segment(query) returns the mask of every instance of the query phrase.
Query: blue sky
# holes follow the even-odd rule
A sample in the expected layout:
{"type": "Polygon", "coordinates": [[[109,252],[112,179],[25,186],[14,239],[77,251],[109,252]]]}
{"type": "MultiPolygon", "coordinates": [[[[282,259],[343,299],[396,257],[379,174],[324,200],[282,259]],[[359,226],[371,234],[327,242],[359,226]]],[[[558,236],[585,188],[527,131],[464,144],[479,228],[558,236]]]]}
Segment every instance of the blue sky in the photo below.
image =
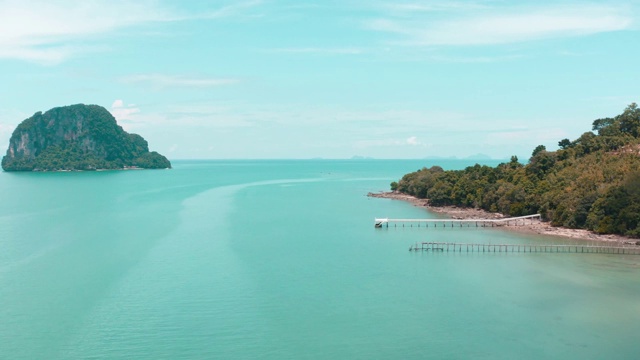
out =
{"type": "Polygon", "coordinates": [[[620,114],[629,103],[640,101],[640,61],[639,2],[529,1],[387,1],[383,0],[301,1],[121,1],[117,0],[67,1],[0,1],[0,145],[4,149],[15,126],[35,112],[75,103],[98,104],[110,110],[125,129],[145,136],[151,147],[173,159],[196,158],[349,158],[355,155],[382,158],[468,157],[479,153],[502,159],[515,155],[526,159],[538,143],[554,150],[561,138],[573,139],[589,129],[594,119],[620,114]]]}

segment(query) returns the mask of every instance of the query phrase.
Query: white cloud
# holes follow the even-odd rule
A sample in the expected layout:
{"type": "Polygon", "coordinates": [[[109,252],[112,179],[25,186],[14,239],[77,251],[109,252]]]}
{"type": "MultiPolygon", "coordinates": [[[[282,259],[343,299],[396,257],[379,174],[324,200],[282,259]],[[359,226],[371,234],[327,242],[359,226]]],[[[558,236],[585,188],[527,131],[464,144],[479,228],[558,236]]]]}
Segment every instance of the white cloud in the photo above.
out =
{"type": "Polygon", "coordinates": [[[490,122],[481,121],[477,114],[452,112],[402,109],[396,105],[372,106],[366,109],[354,110],[340,107],[320,106],[311,106],[307,104],[249,104],[242,102],[200,102],[170,103],[151,112],[147,111],[142,112],[134,105],[116,99],[111,107],[111,111],[118,120],[124,121],[127,126],[139,128],[143,127],[176,126],[204,131],[241,129],[258,133],[265,133],[277,129],[308,132],[310,128],[326,130],[337,129],[350,144],[361,146],[383,145],[388,146],[421,147],[427,146],[435,140],[452,135],[467,137],[472,136],[491,136],[493,140],[510,142],[510,134],[521,134],[525,136],[532,129],[528,127],[514,126],[514,123],[527,123],[527,119],[515,120],[511,118],[495,118],[490,122]]]}
{"type": "Polygon", "coordinates": [[[367,140],[358,140],[353,143],[353,148],[358,149],[376,148],[381,147],[390,147],[401,146],[406,145],[406,142],[400,139],[371,139],[367,140]]]}
{"type": "MultiPolygon", "coordinates": [[[[174,151],[176,156],[184,156],[196,145],[209,154],[212,140],[225,143],[236,156],[271,157],[284,156],[291,151],[291,147],[321,156],[339,156],[346,156],[351,151],[369,156],[382,157],[411,157],[435,155],[429,152],[438,148],[438,154],[466,156],[465,151],[481,151],[499,157],[505,148],[513,149],[524,148],[526,153],[536,145],[541,144],[551,147],[567,135],[541,119],[494,118],[491,122],[481,121],[474,112],[470,114],[412,110],[408,110],[389,104],[382,104],[365,109],[355,110],[338,107],[312,106],[305,104],[255,104],[253,109],[243,102],[200,102],[170,103],[150,112],[138,112],[137,107],[117,99],[111,106],[112,111],[127,130],[147,134],[151,138],[165,138],[165,144],[159,147],[166,150],[174,144],[180,145],[174,151]],[[256,143],[272,148],[269,152],[261,153],[256,149],[256,143]],[[242,146],[254,149],[245,153],[242,146]],[[466,144],[463,151],[458,145],[466,144]]],[[[228,156],[218,152],[214,156],[228,156]]]]}
{"type": "Polygon", "coordinates": [[[247,9],[255,7],[262,4],[264,2],[260,0],[249,0],[251,1],[237,2],[237,1],[229,5],[224,6],[217,10],[210,12],[204,14],[198,17],[205,18],[216,18],[234,16],[247,9]]]}
{"type": "Polygon", "coordinates": [[[474,63],[491,63],[512,61],[514,60],[521,59],[525,56],[521,55],[516,55],[494,56],[486,56],[466,57],[442,56],[434,55],[428,57],[428,59],[436,62],[455,63],[465,64],[474,63]]]}
{"type": "Polygon", "coordinates": [[[130,131],[136,121],[136,114],[140,114],[140,109],[135,106],[135,104],[131,104],[125,105],[123,100],[118,99],[113,102],[110,112],[118,122],[125,130],[130,131]]]}
{"type": "Polygon", "coordinates": [[[446,45],[454,46],[503,44],[552,38],[579,36],[629,29],[633,23],[633,19],[625,12],[626,8],[598,5],[589,5],[582,4],[574,6],[560,6],[531,8],[523,7],[509,10],[491,11],[490,10],[463,14],[443,20],[424,18],[419,15],[408,18],[400,18],[394,19],[384,18],[371,21],[367,24],[371,29],[398,34],[406,39],[401,43],[423,46],[446,45]]]}
{"type": "Polygon", "coordinates": [[[201,130],[205,128],[218,130],[236,128],[248,127],[255,124],[256,119],[264,120],[259,114],[248,113],[245,111],[239,111],[231,106],[220,106],[208,104],[202,104],[194,103],[182,105],[174,104],[169,104],[158,111],[150,112],[146,111],[142,113],[139,108],[132,104],[127,105],[121,100],[115,100],[111,107],[111,112],[118,121],[120,125],[128,131],[161,126],[179,126],[183,128],[197,128],[201,130]]]}
{"type": "Polygon", "coordinates": [[[485,144],[518,145],[525,145],[529,147],[535,146],[541,144],[555,145],[559,140],[568,136],[566,130],[559,128],[528,128],[520,130],[514,129],[491,133],[488,133],[485,137],[485,144]]]}
{"type": "Polygon", "coordinates": [[[487,7],[486,5],[469,1],[462,2],[450,1],[443,1],[439,2],[429,1],[424,2],[398,3],[395,2],[384,4],[381,7],[386,10],[398,13],[432,12],[436,12],[456,10],[465,10],[463,11],[482,9],[487,7]]]}
{"type": "Polygon", "coordinates": [[[120,108],[124,106],[124,101],[120,99],[116,99],[112,104],[112,108],[120,108]]]}
{"type": "Polygon", "coordinates": [[[277,53],[307,54],[316,54],[339,55],[358,55],[364,53],[363,49],[353,47],[339,48],[330,48],[308,47],[301,47],[299,48],[279,48],[267,50],[268,52],[277,53]]]}
{"type": "MultiPolygon", "coordinates": [[[[10,138],[14,131],[16,127],[15,125],[8,124],[4,124],[0,123],[0,152],[4,152],[8,147],[10,138]]],[[[0,155],[1,159],[2,155],[0,155]]]]}
{"type": "Polygon", "coordinates": [[[404,140],[396,138],[373,139],[361,140],[355,141],[352,146],[357,149],[375,148],[382,147],[418,147],[416,146],[425,147],[429,147],[429,145],[420,142],[416,136],[411,136],[404,140]]]}
{"type": "Polygon", "coordinates": [[[173,19],[169,11],[161,8],[153,2],[147,1],[134,2],[97,0],[93,1],[80,1],[74,0],[53,2],[49,1],[21,1],[10,0],[0,2],[0,57],[20,59],[44,63],[54,63],[61,62],[82,49],[80,45],[70,45],[69,43],[86,37],[108,32],[125,27],[153,21],[167,21],[173,19]]]}
{"type": "Polygon", "coordinates": [[[9,58],[20,59],[42,64],[47,65],[54,65],[60,63],[69,57],[74,51],[79,49],[77,48],[73,49],[69,47],[61,46],[47,49],[43,49],[15,46],[0,46],[0,58],[9,58]]]}
{"type": "Polygon", "coordinates": [[[218,18],[234,15],[241,10],[258,5],[261,1],[248,1],[222,7],[216,10],[197,14],[186,14],[160,4],[152,0],[128,1],[124,0],[94,0],[90,1],[76,0],[49,1],[39,0],[31,1],[13,0],[0,1],[0,58],[20,59],[45,64],[55,64],[61,62],[78,53],[86,51],[88,47],[81,42],[97,35],[108,33],[121,29],[155,22],[178,21],[200,18],[218,18]]]}
{"type": "Polygon", "coordinates": [[[167,107],[159,116],[167,123],[177,124],[205,128],[223,129],[236,128],[244,128],[252,126],[261,121],[275,115],[261,114],[240,109],[230,104],[224,105],[193,103],[182,105],[172,105],[167,107]]]}
{"type": "MultiPolygon", "coordinates": [[[[7,148],[9,143],[10,138],[13,132],[19,123],[27,118],[31,115],[15,109],[10,109],[0,108],[0,152],[7,148]]],[[[2,156],[0,153],[0,157],[2,156]]]]}
{"type": "Polygon", "coordinates": [[[414,146],[416,146],[420,144],[420,142],[418,141],[416,136],[411,136],[406,140],[406,144],[414,146]]]}
{"type": "Polygon", "coordinates": [[[156,88],[183,87],[197,87],[195,88],[211,87],[234,84],[240,81],[238,79],[201,77],[194,77],[174,75],[156,74],[137,74],[121,78],[121,81],[128,83],[137,83],[151,86],[156,88]]]}

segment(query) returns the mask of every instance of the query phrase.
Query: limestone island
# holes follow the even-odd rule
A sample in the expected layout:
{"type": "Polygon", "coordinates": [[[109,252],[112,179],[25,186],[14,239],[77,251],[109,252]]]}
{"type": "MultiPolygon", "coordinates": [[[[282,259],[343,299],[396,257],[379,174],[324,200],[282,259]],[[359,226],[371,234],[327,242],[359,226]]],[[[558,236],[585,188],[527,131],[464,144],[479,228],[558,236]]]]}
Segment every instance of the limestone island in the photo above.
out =
{"type": "Polygon", "coordinates": [[[107,109],[97,105],[76,104],[68,106],[54,108],[44,113],[38,112],[18,125],[12,134],[7,152],[0,164],[5,171],[70,171],[139,168],[146,169],[162,169],[171,168],[171,163],[166,157],[156,152],[150,152],[146,141],[141,135],[126,133],[107,109]]]}

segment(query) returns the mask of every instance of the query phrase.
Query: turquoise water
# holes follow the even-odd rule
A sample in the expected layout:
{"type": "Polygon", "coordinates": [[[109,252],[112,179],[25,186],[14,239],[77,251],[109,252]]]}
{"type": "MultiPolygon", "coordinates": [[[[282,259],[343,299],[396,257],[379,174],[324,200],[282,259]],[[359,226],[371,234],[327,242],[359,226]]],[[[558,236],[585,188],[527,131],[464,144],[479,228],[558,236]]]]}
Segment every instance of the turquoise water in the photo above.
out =
{"type": "MultiPolygon", "coordinates": [[[[5,359],[356,359],[493,358],[632,359],[640,357],[640,257],[593,254],[507,254],[409,253],[409,245],[422,240],[498,243],[563,242],[567,240],[521,235],[488,228],[373,229],[373,217],[437,217],[403,202],[365,197],[369,191],[386,190],[390,182],[433,161],[317,161],[177,161],[173,170],[26,174],[0,173],[0,358],[5,359]]],[[[459,161],[439,161],[446,168],[461,168],[471,163],[459,161]]]]}

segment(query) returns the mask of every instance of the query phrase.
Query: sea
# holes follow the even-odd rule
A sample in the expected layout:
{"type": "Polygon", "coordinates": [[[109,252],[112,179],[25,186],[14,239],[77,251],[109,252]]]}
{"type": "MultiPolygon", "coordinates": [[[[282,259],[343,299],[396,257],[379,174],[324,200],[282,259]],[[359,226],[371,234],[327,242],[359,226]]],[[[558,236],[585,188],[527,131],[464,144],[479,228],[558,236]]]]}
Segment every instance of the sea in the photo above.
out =
{"type": "MultiPolygon", "coordinates": [[[[437,218],[442,216],[401,201],[367,197],[367,193],[388,190],[390,182],[425,166],[439,165],[446,169],[461,169],[476,162],[467,160],[269,160],[174,161],[172,170],[35,173],[0,173],[0,359],[495,359],[640,359],[640,256],[602,254],[409,252],[410,245],[423,241],[500,244],[567,244],[573,240],[516,233],[494,228],[374,228],[374,218],[437,218]]],[[[482,161],[491,166],[498,161],[482,161]]]]}

